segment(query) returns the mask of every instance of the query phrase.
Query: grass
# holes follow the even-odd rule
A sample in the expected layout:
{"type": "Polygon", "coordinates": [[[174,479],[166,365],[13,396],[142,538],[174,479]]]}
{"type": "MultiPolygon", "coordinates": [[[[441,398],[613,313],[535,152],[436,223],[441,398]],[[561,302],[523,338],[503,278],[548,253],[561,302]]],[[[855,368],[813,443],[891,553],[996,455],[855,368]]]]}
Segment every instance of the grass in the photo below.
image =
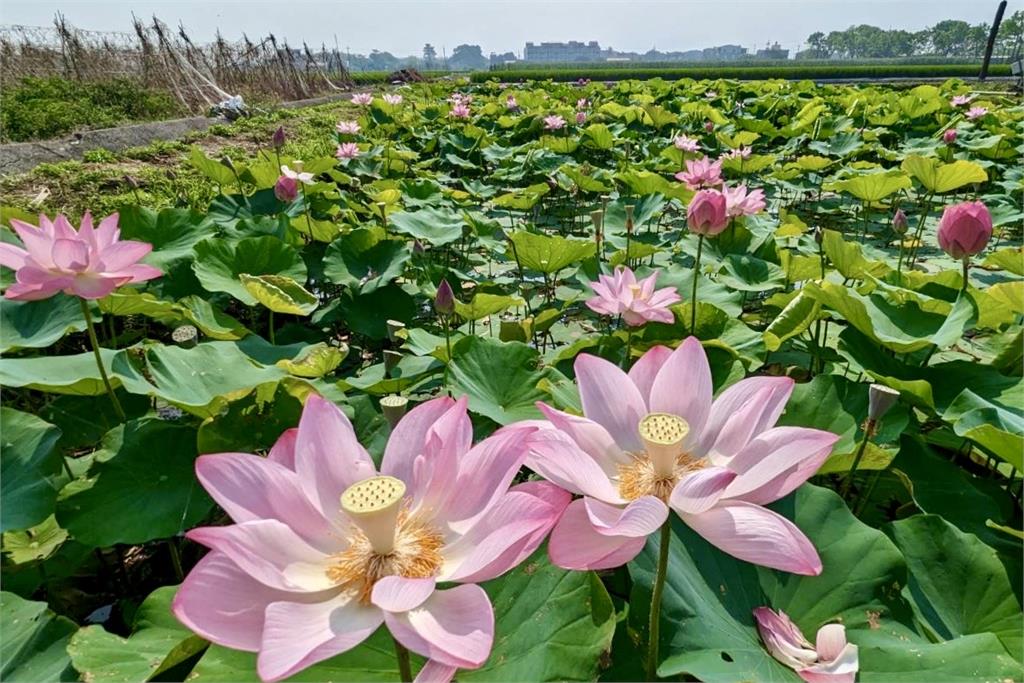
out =
{"type": "Polygon", "coordinates": [[[287,142],[282,154],[283,159],[310,158],[333,152],[333,128],[338,119],[353,116],[354,105],[346,101],[293,110],[281,109],[194,133],[176,141],[161,141],[117,153],[99,149],[86,152],[82,160],[43,164],[24,174],[0,177],[0,193],[3,205],[34,213],[64,213],[75,220],[88,210],[95,215],[105,215],[118,210],[125,204],[135,203],[158,209],[173,206],[206,207],[216,194],[216,187],[186,161],[190,148],[197,145],[208,155],[216,158],[227,156],[235,160],[247,159],[259,149],[269,146],[271,136],[278,126],[285,127],[287,142]]]}
{"type": "Polygon", "coordinates": [[[158,120],[182,115],[182,110],[170,93],[143,88],[126,78],[100,82],[76,82],[57,77],[42,78],[27,78],[12,87],[5,89],[0,119],[0,142],[14,142],[53,138],[84,128],[100,128],[131,122],[158,120]]]}

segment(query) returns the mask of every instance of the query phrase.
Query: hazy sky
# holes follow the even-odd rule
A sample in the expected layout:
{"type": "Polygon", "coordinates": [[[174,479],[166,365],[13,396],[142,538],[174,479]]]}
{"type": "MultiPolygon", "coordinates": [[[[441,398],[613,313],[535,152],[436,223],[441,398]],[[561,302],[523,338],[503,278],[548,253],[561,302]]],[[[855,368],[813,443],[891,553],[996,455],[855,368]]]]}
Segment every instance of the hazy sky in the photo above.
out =
{"type": "MultiPolygon", "coordinates": [[[[886,28],[919,29],[947,18],[963,19],[972,23],[991,22],[998,3],[994,0],[598,0],[583,2],[572,0],[525,1],[479,0],[475,2],[430,0],[411,1],[231,0],[180,0],[174,1],[130,0],[0,0],[0,24],[48,25],[58,9],[79,29],[129,31],[132,12],[144,18],[154,14],[172,26],[182,22],[194,40],[209,40],[217,27],[229,39],[239,38],[244,31],[252,38],[272,32],[292,43],[333,44],[336,36],[340,49],[363,53],[375,48],[401,55],[419,53],[427,41],[450,52],[457,43],[479,43],[485,52],[520,51],[526,41],[598,40],[602,46],[630,51],[694,49],[731,42],[754,48],[776,40],[794,50],[814,31],[840,30],[854,24],[866,23],[886,28]]],[[[1024,7],[1024,0],[1013,0],[1007,13],[1024,7]]]]}

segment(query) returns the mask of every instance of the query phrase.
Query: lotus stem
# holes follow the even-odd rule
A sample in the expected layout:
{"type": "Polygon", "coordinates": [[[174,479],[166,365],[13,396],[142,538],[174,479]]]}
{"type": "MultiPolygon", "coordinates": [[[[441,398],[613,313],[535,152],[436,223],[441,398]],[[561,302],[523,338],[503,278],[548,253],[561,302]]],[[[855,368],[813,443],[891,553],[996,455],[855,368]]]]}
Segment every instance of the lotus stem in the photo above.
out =
{"type": "Polygon", "coordinates": [[[692,308],[691,313],[690,334],[695,335],[696,320],[697,314],[697,294],[698,280],[700,272],[700,265],[704,235],[699,235],[698,242],[698,248],[694,268],[691,301],[692,308]]]}
{"type": "Polygon", "coordinates": [[[651,681],[657,680],[657,673],[659,653],[660,623],[660,612],[669,556],[669,547],[671,536],[671,522],[669,518],[662,524],[659,543],[659,557],[654,581],[649,618],[648,641],[648,655],[646,665],[646,680],[651,681]]]}
{"type": "Polygon", "coordinates": [[[403,683],[411,683],[413,679],[411,671],[410,655],[408,649],[402,645],[399,641],[392,636],[393,641],[400,674],[400,678],[403,683]]]}
{"type": "Polygon", "coordinates": [[[112,387],[102,361],[99,344],[90,310],[89,305],[85,299],[79,298],[79,300],[86,324],[88,335],[102,381],[118,416],[122,422],[126,421],[126,416],[112,387]]]}
{"type": "Polygon", "coordinates": [[[843,482],[840,493],[841,497],[847,498],[854,477],[857,469],[864,455],[867,445],[874,430],[875,426],[874,422],[868,421],[865,425],[864,434],[859,444],[850,469],[843,482]]]}
{"type": "Polygon", "coordinates": [[[271,345],[276,345],[275,334],[275,326],[274,311],[269,309],[268,324],[268,339],[271,345]]]}
{"type": "Polygon", "coordinates": [[[966,294],[968,288],[969,276],[969,270],[970,256],[964,256],[962,263],[962,271],[963,279],[961,291],[962,293],[966,294]]]}

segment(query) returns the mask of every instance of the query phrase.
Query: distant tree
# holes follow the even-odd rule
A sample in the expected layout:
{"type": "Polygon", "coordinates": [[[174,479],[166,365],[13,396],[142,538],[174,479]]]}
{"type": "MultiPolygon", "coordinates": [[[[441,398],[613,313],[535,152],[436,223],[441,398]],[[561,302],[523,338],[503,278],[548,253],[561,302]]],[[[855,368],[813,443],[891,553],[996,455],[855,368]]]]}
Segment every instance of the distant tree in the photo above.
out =
{"type": "Polygon", "coordinates": [[[428,43],[424,45],[422,53],[423,64],[426,69],[431,69],[435,67],[437,59],[436,49],[430,44],[428,43]]]}
{"type": "Polygon", "coordinates": [[[462,44],[455,47],[450,58],[448,60],[448,66],[454,70],[477,70],[486,69],[488,65],[487,57],[485,58],[479,45],[474,45],[462,44]]]}
{"type": "Polygon", "coordinates": [[[1008,16],[1004,16],[997,35],[996,43],[994,54],[1001,56],[1007,56],[1011,54],[1018,42],[1024,41],[1024,10],[1019,10],[1008,16]]]}

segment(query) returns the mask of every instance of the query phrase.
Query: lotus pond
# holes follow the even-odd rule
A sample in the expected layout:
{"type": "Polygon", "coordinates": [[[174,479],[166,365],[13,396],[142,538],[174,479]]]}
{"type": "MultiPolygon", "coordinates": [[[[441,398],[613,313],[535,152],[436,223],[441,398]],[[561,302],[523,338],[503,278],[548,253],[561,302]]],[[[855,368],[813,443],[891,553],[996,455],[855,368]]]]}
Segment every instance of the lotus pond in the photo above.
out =
{"type": "Polygon", "coordinates": [[[426,83],[355,97],[344,118],[304,139],[268,129],[260,149],[245,159],[189,156],[213,201],[158,208],[137,202],[111,216],[37,216],[9,207],[0,210],[2,441],[2,675],[5,680],[160,681],[556,681],[1013,681],[1023,676],[1021,482],[1024,454],[1024,259],[1021,252],[1024,105],[1004,92],[977,92],[961,81],[904,89],[797,82],[426,83]]]}

